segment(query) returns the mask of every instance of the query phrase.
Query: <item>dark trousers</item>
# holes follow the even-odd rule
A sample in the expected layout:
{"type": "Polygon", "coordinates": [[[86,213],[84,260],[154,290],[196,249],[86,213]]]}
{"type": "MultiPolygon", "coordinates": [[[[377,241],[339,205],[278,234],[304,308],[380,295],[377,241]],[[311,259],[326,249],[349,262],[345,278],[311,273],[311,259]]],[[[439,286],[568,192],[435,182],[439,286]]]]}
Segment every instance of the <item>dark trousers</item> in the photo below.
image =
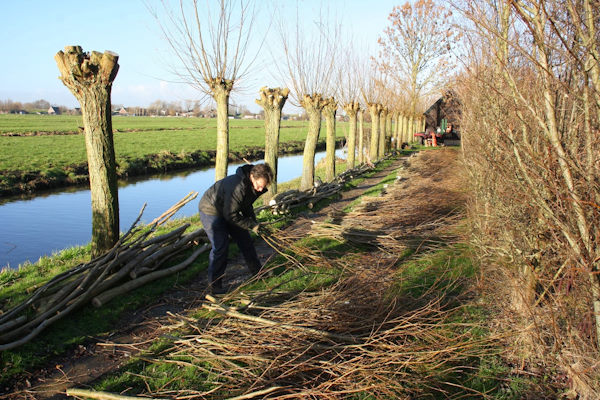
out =
{"type": "Polygon", "coordinates": [[[259,260],[250,235],[248,231],[233,224],[226,221],[223,217],[219,216],[207,215],[200,211],[199,216],[212,246],[209,256],[208,277],[209,284],[219,286],[221,285],[221,279],[227,266],[227,260],[230,236],[235,241],[239,248],[251,273],[255,274],[259,272],[261,265],[259,260]]]}

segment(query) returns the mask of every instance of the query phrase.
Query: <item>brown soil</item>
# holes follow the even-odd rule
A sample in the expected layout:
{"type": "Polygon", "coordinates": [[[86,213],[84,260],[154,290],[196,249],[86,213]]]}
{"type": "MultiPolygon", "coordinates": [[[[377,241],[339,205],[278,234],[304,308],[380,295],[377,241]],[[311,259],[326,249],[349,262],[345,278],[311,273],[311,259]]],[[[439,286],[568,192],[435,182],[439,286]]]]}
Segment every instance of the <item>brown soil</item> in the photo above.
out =
{"type": "MultiPolygon", "coordinates": [[[[70,387],[81,387],[108,373],[117,369],[142,350],[146,348],[162,334],[158,328],[169,318],[169,314],[174,314],[198,307],[203,301],[206,294],[206,276],[202,273],[194,280],[165,293],[152,304],[129,313],[117,325],[122,327],[101,340],[90,339],[89,343],[66,355],[56,358],[45,367],[32,372],[18,382],[11,388],[3,388],[0,399],[66,399],[65,390],[70,387]]],[[[286,228],[296,236],[303,231],[308,231],[313,221],[318,221],[340,212],[346,206],[403,164],[405,159],[399,159],[383,170],[366,179],[357,187],[343,193],[340,199],[318,211],[300,215],[295,222],[286,228]]],[[[250,276],[241,257],[230,261],[225,277],[225,284],[232,288],[241,284],[250,276]]],[[[255,245],[262,262],[266,261],[275,251],[260,239],[255,245]]]]}

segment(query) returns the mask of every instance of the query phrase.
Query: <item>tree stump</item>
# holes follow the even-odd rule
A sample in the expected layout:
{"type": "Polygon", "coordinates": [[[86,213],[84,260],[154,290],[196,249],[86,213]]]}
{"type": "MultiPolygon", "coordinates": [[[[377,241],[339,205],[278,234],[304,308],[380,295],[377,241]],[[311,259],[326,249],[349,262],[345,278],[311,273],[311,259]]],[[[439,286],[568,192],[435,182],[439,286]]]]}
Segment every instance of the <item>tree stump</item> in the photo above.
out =
{"type": "Polygon", "coordinates": [[[118,192],[111,114],[111,87],[119,68],[118,55],[110,51],[85,53],[80,46],[66,46],[64,52],[60,51],[54,56],[61,74],[59,78],[78,100],[81,106],[84,128],[91,193],[92,213],[92,256],[98,256],[111,248],[118,241],[119,229],[118,192]]]}

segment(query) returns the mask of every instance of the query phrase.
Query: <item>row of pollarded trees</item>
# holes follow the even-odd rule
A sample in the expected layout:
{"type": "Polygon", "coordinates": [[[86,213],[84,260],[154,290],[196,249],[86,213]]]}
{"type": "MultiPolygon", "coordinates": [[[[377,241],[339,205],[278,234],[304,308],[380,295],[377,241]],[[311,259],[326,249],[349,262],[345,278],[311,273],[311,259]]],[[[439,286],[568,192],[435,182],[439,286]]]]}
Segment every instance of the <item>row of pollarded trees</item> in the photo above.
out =
{"type": "MultiPolygon", "coordinates": [[[[382,79],[376,82],[375,74],[370,70],[386,70],[389,76],[398,76],[403,73],[395,57],[376,63],[369,63],[370,68],[357,68],[354,59],[340,62],[342,37],[339,22],[327,20],[321,12],[317,23],[307,29],[302,24],[298,10],[294,25],[284,18],[274,18],[280,22],[274,29],[278,32],[281,48],[270,65],[274,65],[277,71],[272,71],[289,89],[264,88],[257,103],[265,108],[265,113],[277,106],[272,117],[266,117],[267,147],[277,144],[278,121],[283,106],[288,99],[293,105],[304,109],[310,120],[306,138],[300,189],[305,190],[314,186],[314,157],[323,119],[325,120],[327,149],[326,180],[335,178],[335,116],[339,108],[346,110],[351,121],[348,142],[349,146],[360,144],[360,122],[360,109],[370,108],[372,119],[383,122],[371,125],[371,143],[377,142],[377,147],[366,146],[371,160],[376,160],[384,154],[385,132],[391,132],[391,117],[396,115],[395,135],[403,135],[403,139],[397,138],[396,144],[410,140],[414,132],[423,129],[419,117],[400,119],[395,111],[400,107],[393,106],[390,99],[400,97],[390,95],[389,87],[413,87],[415,91],[401,96],[409,101],[404,115],[417,115],[417,99],[423,95],[423,88],[429,84],[420,81],[418,76],[388,82],[387,94],[383,93],[382,79]],[[365,91],[365,85],[374,88],[365,91]],[[406,79],[412,84],[402,84],[406,79]],[[385,118],[379,118],[382,111],[385,118]],[[364,107],[358,106],[362,100],[364,107]]],[[[173,11],[163,2],[166,17],[161,17],[158,12],[154,14],[162,29],[165,37],[183,68],[179,72],[180,77],[213,98],[217,105],[217,138],[216,180],[226,176],[229,137],[227,116],[229,96],[234,88],[250,71],[249,66],[256,58],[246,57],[249,50],[256,39],[255,6],[252,1],[235,2],[227,0],[199,5],[195,0],[180,2],[178,10],[173,11]]],[[[354,151],[349,150],[349,165],[354,166],[354,151]]],[[[404,17],[408,19],[421,14],[415,11],[404,17]]],[[[344,54],[358,54],[354,49],[345,49],[344,54]]],[[[268,154],[277,154],[277,147],[266,150],[268,154]]],[[[270,162],[276,162],[276,155],[269,155],[270,162]]],[[[423,64],[416,64],[413,69],[422,70],[423,64]]],[[[391,32],[395,24],[390,14],[391,32]]],[[[359,151],[359,162],[362,161],[362,151],[359,151]]],[[[258,52],[262,46],[255,46],[258,52]]],[[[276,192],[276,184],[272,193],[276,192]]]]}
{"type": "MultiPolygon", "coordinates": [[[[321,18],[311,32],[306,32],[298,21],[294,26],[280,20],[279,31],[282,51],[277,62],[279,77],[290,89],[262,89],[257,103],[265,109],[266,139],[266,161],[276,169],[281,111],[289,95],[294,105],[303,107],[310,119],[305,144],[300,190],[312,189],[314,182],[314,159],[323,117],[327,130],[326,180],[335,178],[335,117],[339,107],[345,109],[351,121],[348,139],[350,168],[355,164],[355,148],[358,147],[359,162],[379,160],[385,153],[386,136],[395,138],[395,147],[410,139],[423,125],[422,120],[416,117],[417,98],[423,94],[420,90],[396,96],[390,88],[402,86],[401,72],[394,57],[378,63],[362,63],[362,71],[357,62],[340,63],[340,25],[321,18]],[[362,112],[369,109],[372,121],[369,144],[364,134],[362,112]],[[409,99],[408,111],[402,119],[397,111],[400,98],[409,99]],[[377,72],[396,79],[379,79],[377,72]],[[392,133],[392,121],[395,117],[396,124],[392,133]]],[[[206,95],[213,98],[217,106],[217,142],[215,172],[216,181],[227,175],[229,149],[229,133],[228,110],[231,92],[241,79],[247,75],[253,59],[247,56],[256,27],[254,2],[223,0],[201,4],[196,0],[179,2],[178,10],[171,10],[164,0],[164,17],[154,10],[154,15],[179,63],[178,75],[206,95]]],[[[73,46],[56,55],[63,81],[81,102],[84,121],[92,190],[92,207],[94,211],[93,252],[96,256],[116,242],[118,234],[118,201],[115,176],[110,176],[115,164],[110,113],[110,89],[118,69],[117,56],[111,52],[85,54],[79,46],[73,46]]],[[[358,54],[352,49],[347,49],[346,54],[358,54]]],[[[276,179],[271,193],[277,193],[276,179]]],[[[389,20],[395,25],[392,12],[389,20]]],[[[416,64],[413,68],[422,69],[422,65],[416,64]]],[[[259,54],[261,45],[254,49],[259,54]]]]}

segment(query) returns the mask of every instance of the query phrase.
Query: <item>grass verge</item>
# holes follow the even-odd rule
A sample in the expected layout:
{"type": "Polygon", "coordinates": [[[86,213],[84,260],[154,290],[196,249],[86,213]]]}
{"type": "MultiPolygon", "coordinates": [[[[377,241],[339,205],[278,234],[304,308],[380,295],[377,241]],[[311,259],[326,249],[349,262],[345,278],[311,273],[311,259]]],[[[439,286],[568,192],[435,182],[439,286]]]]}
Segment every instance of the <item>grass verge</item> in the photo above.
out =
{"type": "MultiPolygon", "coordinates": [[[[17,377],[78,346],[107,335],[117,327],[119,322],[127,313],[150,303],[159,295],[171,289],[177,284],[183,285],[193,279],[207,267],[207,255],[202,255],[192,265],[181,272],[170,277],[156,281],[134,291],[127,295],[111,301],[109,307],[94,308],[89,305],[71,315],[69,319],[59,321],[30,343],[16,349],[0,353],[0,385],[6,385],[17,377]]],[[[50,257],[43,257],[39,262],[17,269],[7,269],[0,272],[0,309],[6,310],[26,299],[34,289],[59,273],[66,271],[90,259],[90,245],[70,248],[50,257]]],[[[186,223],[190,223],[189,232],[201,226],[198,216],[172,220],[156,231],[158,236],[186,223]]],[[[279,185],[281,191],[297,187],[299,179],[279,185]]],[[[344,171],[346,166],[344,161],[337,164],[338,173],[344,171]]],[[[169,263],[174,265],[181,259],[190,255],[186,253],[169,263]]],[[[324,168],[316,168],[316,175],[324,177],[324,168]]],[[[231,255],[237,254],[237,247],[233,244],[230,249],[231,255]]],[[[275,218],[270,213],[266,213],[258,219],[275,218]]],[[[281,227],[290,221],[282,220],[275,226],[281,227]]],[[[323,207],[328,201],[322,200],[316,207],[323,207]]],[[[383,163],[373,173],[389,164],[383,163]]]]}
{"type": "MultiPolygon", "coordinates": [[[[0,115],[0,196],[22,193],[56,187],[87,183],[87,159],[83,134],[77,134],[78,128],[82,123],[79,116],[0,115]],[[23,133],[35,134],[28,136],[10,136],[23,133]],[[41,132],[49,132],[54,134],[34,135],[41,132]]],[[[183,118],[117,117],[113,119],[114,125],[114,142],[118,177],[136,176],[186,168],[210,166],[214,160],[216,144],[216,119],[183,118]]],[[[231,120],[230,125],[230,155],[234,160],[259,159],[264,156],[264,121],[254,120],[231,120]]],[[[280,154],[298,153],[302,151],[306,134],[307,121],[283,121],[280,134],[280,154]]],[[[346,123],[338,123],[336,134],[340,141],[348,127],[346,123]]],[[[319,149],[324,148],[324,139],[318,143],[319,149]]]]}

